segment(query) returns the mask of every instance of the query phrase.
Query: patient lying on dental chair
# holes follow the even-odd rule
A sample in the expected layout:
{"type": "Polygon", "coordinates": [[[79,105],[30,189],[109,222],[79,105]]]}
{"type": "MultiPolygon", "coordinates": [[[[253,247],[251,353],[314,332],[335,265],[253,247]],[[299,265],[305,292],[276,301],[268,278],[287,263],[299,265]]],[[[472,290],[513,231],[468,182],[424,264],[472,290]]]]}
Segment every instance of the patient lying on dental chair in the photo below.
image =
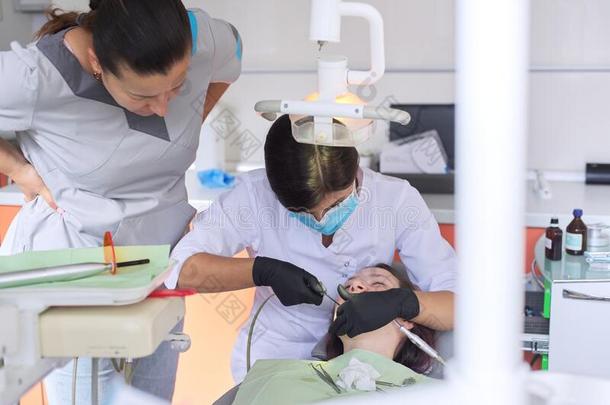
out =
{"type": "MultiPolygon", "coordinates": [[[[297,360],[259,360],[254,365],[239,388],[233,404],[237,405],[250,404],[292,404],[316,402],[345,395],[351,395],[368,391],[387,391],[400,389],[429,380],[425,375],[431,365],[430,358],[406,339],[396,324],[392,322],[376,330],[358,335],[353,338],[346,336],[336,336],[330,330],[323,344],[327,361],[297,360]]],[[[345,282],[345,286],[351,294],[387,290],[393,288],[415,288],[406,276],[406,272],[397,270],[384,264],[362,269],[345,282]]],[[[429,344],[434,346],[434,334],[431,329],[400,319],[396,319],[406,328],[417,334],[429,344]]],[[[340,297],[337,302],[343,303],[340,297]]]]}

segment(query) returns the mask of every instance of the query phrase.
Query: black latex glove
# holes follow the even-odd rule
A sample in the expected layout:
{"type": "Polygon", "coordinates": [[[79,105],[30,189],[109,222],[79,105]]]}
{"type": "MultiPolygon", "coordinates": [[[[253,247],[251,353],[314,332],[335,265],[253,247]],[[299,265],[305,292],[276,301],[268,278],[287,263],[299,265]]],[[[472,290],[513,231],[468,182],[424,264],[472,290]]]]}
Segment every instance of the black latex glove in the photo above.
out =
{"type": "Polygon", "coordinates": [[[315,286],[318,282],[317,278],[303,269],[290,263],[275,259],[260,256],[255,258],[252,272],[254,283],[258,286],[270,286],[280,301],[285,306],[290,306],[305,303],[319,305],[322,303],[323,296],[313,290],[311,286],[315,286]]]}
{"type": "Polygon", "coordinates": [[[351,298],[341,305],[337,311],[337,316],[331,327],[330,332],[338,336],[347,335],[350,337],[354,337],[360,334],[378,329],[398,318],[402,318],[406,320],[410,320],[416,317],[419,313],[419,303],[416,295],[411,289],[405,288],[395,288],[390,290],[375,292],[367,292],[356,294],[352,294],[351,298]]]}

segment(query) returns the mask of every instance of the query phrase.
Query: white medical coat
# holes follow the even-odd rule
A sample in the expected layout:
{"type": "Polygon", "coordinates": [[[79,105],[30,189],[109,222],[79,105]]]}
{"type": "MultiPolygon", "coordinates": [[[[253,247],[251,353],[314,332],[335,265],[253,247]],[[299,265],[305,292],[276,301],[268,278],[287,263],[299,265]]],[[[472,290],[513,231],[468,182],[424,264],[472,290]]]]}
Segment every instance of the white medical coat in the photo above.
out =
{"type": "MultiPolygon", "coordinates": [[[[196,216],[193,230],[180,241],[172,253],[172,258],[177,261],[172,274],[165,284],[170,288],[174,288],[184,261],[194,254],[202,252],[230,257],[246,248],[252,257],[259,255],[283,260],[303,268],[316,276],[328,288],[330,296],[337,296],[336,287],[360,269],[380,263],[391,264],[397,249],[412,281],[424,291],[454,290],[456,262],[454,250],[441,235],[437,223],[418,191],[405,181],[364,169],[359,194],[359,206],[343,226],[334,236],[333,243],[327,248],[322,245],[320,234],[303,225],[282,206],[271,189],[264,169],[253,171],[242,176],[235,188],[223,194],[206,210],[196,216]]],[[[327,332],[331,319],[333,304],[325,298],[321,306],[303,304],[285,308],[275,296],[263,309],[256,323],[251,356],[253,364],[256,359],[271,358],[309,358],[312,349],[327,332]]],[[[246,344],[248,328],[254,313],[265,299],[274,292],[268,287],[257,287],[252,312],[249,320],[240,332],[233,351],[232,372],[236,381],[241,381],[246,373],[246,344]]]]}

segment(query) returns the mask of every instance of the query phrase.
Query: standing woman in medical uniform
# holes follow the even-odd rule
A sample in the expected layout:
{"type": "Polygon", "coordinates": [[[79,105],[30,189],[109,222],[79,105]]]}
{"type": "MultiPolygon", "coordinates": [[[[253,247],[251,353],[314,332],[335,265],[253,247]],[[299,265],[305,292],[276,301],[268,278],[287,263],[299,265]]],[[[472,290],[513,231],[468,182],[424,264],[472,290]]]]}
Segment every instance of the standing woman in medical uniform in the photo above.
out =
{"type": "MultiPolygon", "coordinates": [[[[9,175],[24,193],[27,202],[11,224],[0,254],[16,254],[24,251],[101,246],[104,231],[113,231],[116,244],[177,244],[196,211],[188,204],[184,175],[195,159],[202,121],[228,87],[241,73],[241,41],[235,28],[225,21],[214,19],[201,10],[186,10],[180,0],[91,0],[89,12],[82,14],[51,11],[49,21],[38,34],[38,41],[24,48],[13,42],[10,51],[0,53],[0,130],[17,132],[19,150],[0,142],[0,172],[9,175]]],[[[133,386],[170,400],[173,392],[178,355],[163,344],[157,353],[137,363],[133,386]]],[[[71,365],[50,375],[46,382],[50,405],[70,403],[71,365]]],[[[79,374],[78,404],[87,400],[91,386],[87,373],[91,363],[81,359],[78,365],[79,374]]],[[[108,381],[113,374],[109,361],[102,361],[100,399],[108,402],[108,381]]]]}
{"type": "Polygon", "coordinates": [[[418,191],[407,182],[358,167],[357,148],[320,146],[297,143],[292,136],[290,119],[285,114],[271,126],[265,144],[265,169],[246,173],[235,188],[223,195],[194,220],[194,229],[173,249],[172,258],[177,261],[175,270],[166,283],[170,287],[193,287],[203,292],[228,291],[256,286],[254,305],[249,322],[241,331],[233,352],[232,369],[235,380],[241,382],[246,372],[246,345],[249,325],[257,309],[272,294],[278,296],[267,303],[256,322],[252,350],[252,360],[268,358],[310,358],[312,350],[328,330],[334,303],[313,292],[309,286],[319,279],[335,297],[337,284],[343,284],[359,270],[380,263],[391,264],[397,249],[412,281],[422,290],[394,289],[382,292],[359,294],[340,307],[333,328],[337,335],[355,336],[378,328],[399,317],[439,330],[453,328],[453,290],[455,286],[455,252],[441,235],[436,221],[418,191]],[[233,254],[247,248],[252,258],[231,258],[233,254]]]}

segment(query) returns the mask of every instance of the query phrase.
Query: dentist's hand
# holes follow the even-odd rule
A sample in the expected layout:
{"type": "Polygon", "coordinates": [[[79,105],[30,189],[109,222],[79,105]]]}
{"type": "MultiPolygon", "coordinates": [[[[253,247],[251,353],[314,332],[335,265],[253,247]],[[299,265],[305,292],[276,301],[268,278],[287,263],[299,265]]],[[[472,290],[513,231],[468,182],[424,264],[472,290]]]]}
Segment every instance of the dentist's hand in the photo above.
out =
{"type": "Polygon", "coordinates": [[[38,196],[42,197],[53,210],[57,212],[58,208],[51,193],[33,166],[28,163],[24,163],[17,168],[10,176],[25,195],[25,200],[28,202],[32,200],[38,196]]]}
{"type": "Polygon", "coordinates": [[[330,332],[338,336],[347,335],[351,338],[363,333],[378,329],[398,318],[402,318],[408,321],[416,317],[420,310],[418,298],[410,288],[394,288],[385,291],[367,292],[352,294],[350,299],[343,303],[337,310],[337,316],[331,327],[330,332]]]}
{"type": "Polygon", "coordinates": [[[260,286],[270,286],[280,301],[285,306],[289,306],[306,303],[310,304],[321,305],[323,297],[312,290],[309,286],[318,283],[317,278],[305,270],[290,263],[275,259],[260,256],[255,258],[253,268],[252,274],[255,285],[260,286]]]}

